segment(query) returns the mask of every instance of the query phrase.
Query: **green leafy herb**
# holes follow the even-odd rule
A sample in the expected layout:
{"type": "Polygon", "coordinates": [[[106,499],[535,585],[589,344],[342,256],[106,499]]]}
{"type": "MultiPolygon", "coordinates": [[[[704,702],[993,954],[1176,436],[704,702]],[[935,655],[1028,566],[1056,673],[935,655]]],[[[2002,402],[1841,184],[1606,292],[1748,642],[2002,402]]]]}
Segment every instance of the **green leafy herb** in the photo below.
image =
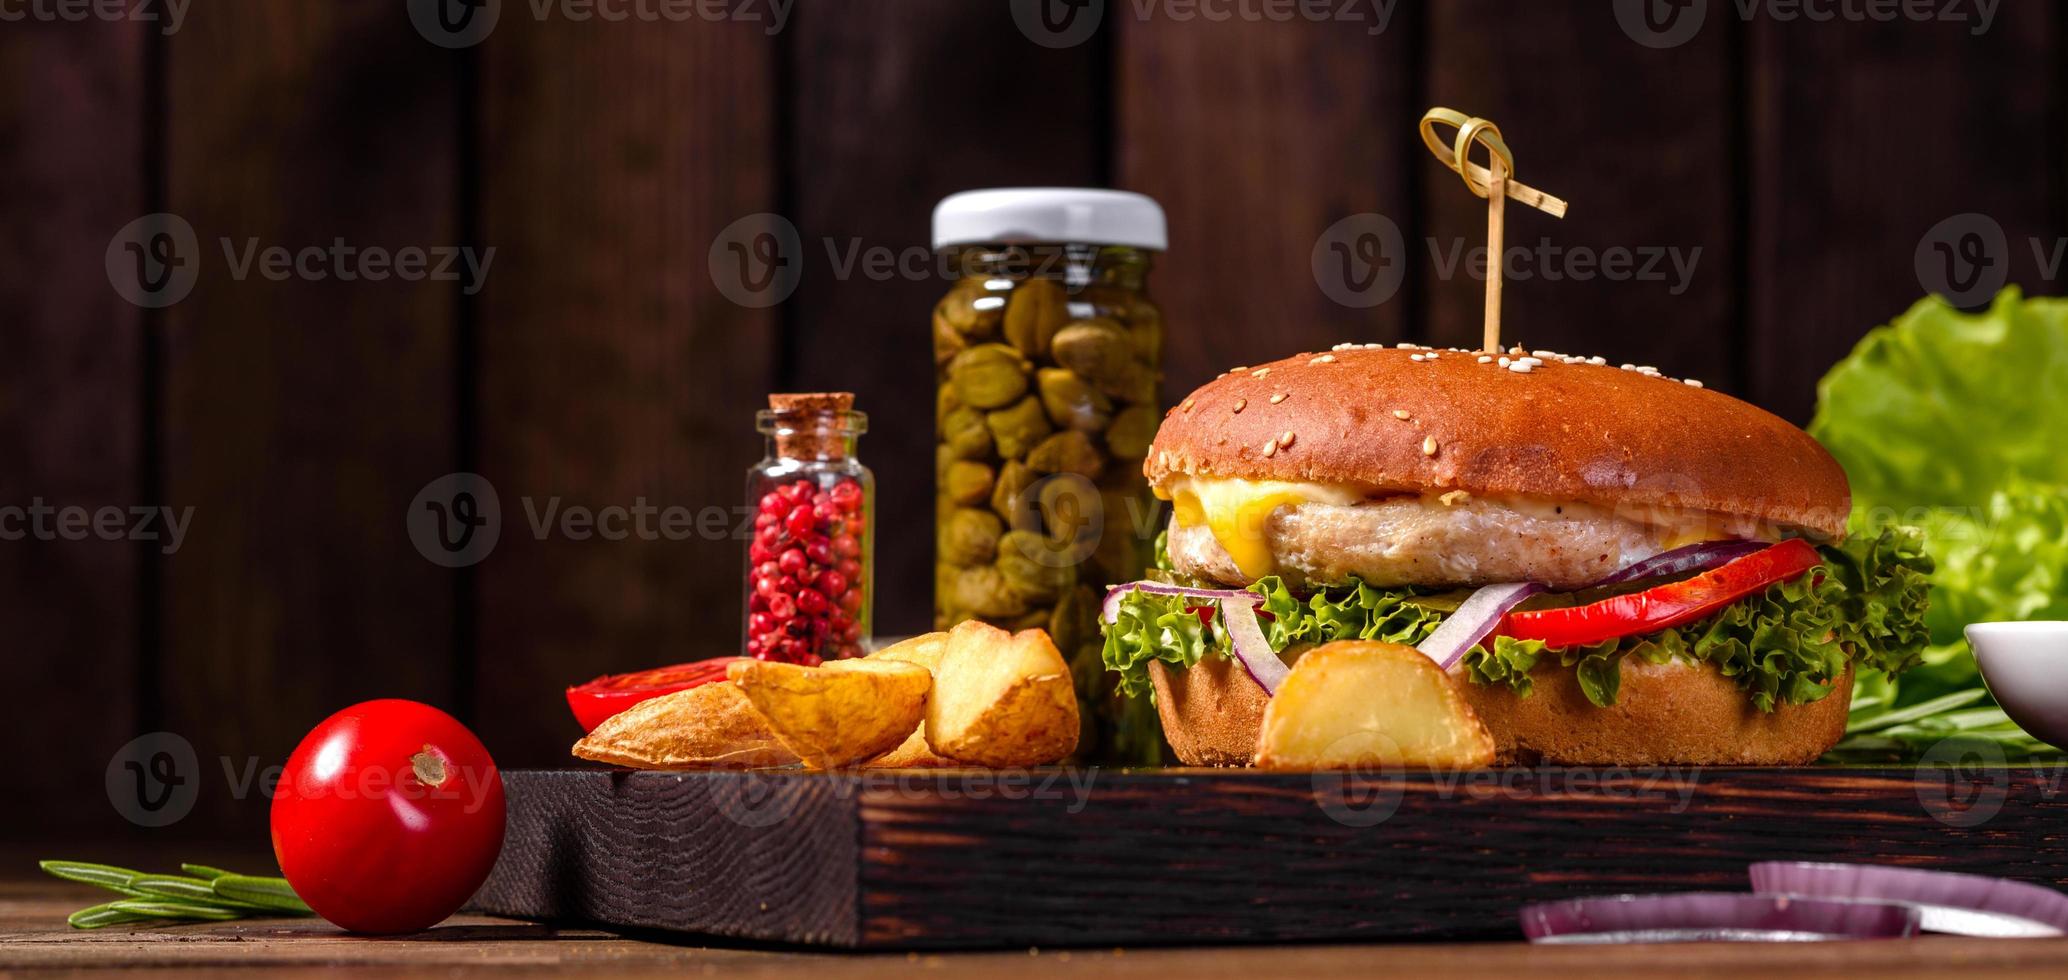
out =
{"type": "Polygon", "coordinates": [[[153,920],[226,920],[255,915],[313,915],[283,878],[245,876],[204,865],[182,864],[189,876],[151,874],[114,866],[61,860],[44,860],[38,866],[53,876],[112,890],[129,897],[80,910],[67,918],[72,927],[84,929],[153,920]]]}
{"type": "Polygon", "coordinates": [[[2068,300],[2024,298],[2014,288],[1999,295],[1989,309],[1969,315],[1930,297],[1867,337],[1823,379],[1812,431],[1846,468],[1854,491],[1856,533],[1895,523],[1915,524],[1924,530],[1924,548],[1936,561],[1927,625],[1931,640],[1917,668],[1894,680],[1865,674],[1856,683],[1852,735],[1838,747],[1838,758],[1865,761],[1913,756],[1945,738],[1963,734],[2001,747],[2008,757],[2055,753],[1988,709],[1990,704],[1961,629],[1978,621],[2068,618],[2068,458],[2060,427],[2068,412],[2068,300]],[[1923,716],[1914,712],[1927,704],[1939,706],[1923,716]]]}

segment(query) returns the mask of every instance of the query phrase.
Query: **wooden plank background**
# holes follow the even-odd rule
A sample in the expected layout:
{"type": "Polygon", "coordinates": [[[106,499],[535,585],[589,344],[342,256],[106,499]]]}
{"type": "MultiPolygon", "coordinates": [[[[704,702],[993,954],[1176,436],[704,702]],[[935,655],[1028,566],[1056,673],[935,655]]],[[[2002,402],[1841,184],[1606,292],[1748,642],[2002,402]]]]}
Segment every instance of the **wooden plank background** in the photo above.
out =
{"type": "Polygon", "coordinates": [[[1371,4],[1354,20],[1211,18],[1181,5],[1105,2],[1080,41],[1019,27],[1009,3],[798,4],[778,26],[767,3],[737,4],[724,21],[611,22],[508,2],[485,40],[452,49],[429,42],[401,3],[300,5],[231,0],[193,7],[174,33],[150,22],[10,22],[0,37],[0,433],[0,504],[194,506],[180,551],[125,541],[0,541],[0,612],[19,699],[10,721],[26,805],[6,809],[0,829],[99,834],[130,831],[103,782],[118,747],[142,732],[173,731],[196,747],[198,803],[180,829],[205,836],[262,828],[263,798],[233,791],[232,772],[277,761],[327,711],[377,694],[430,699],[475,724],[506,765],[554,764],[575,734],[559,689],[592,675],[729,651],[738,640],[740,542],[726,533],[622,542],[531,531],[547,506],[732,508],[759,445],[750,415],[768,389],[851,387],[874,420],[862,450],[880,477],[879,630],[912,632],[928,620],[930,412],[925,311],[944,285],[931,271],[879,281],[840,270],[849,249],[924,250],[931,204],[958,188],[1010,184],[1103,184],[1147,191],[1169,209],[1173,244],[1151,280],[1172,327],[1165,394],[1176,397],[1227,365],[1353,339],[1467,342],[1477,336],[1481,285],[1431,257],[1481,243],[1483,207],[1421,148],[1412,127],[1428,104],[1450,104],[1500,121],[1526,180],[1575,202],[1564,222],[1515,208],[1510,245],[1701,249],[1687,281],[1532,280],[1509,285],[1510,335],[1529,344],[1659,365],[1806,421],[1816,378],[1862,334],[1921,295],[1911,254],[1932,224],[1963,211],[1990,214],[2007,232],[2011,282],[2053,294],[2058,274],[2031,257],[2068,230],[2068,18],[2048,4],[2004,5],[1991,25],[1788,21],[1717,2],[1688,42],[1659,50],[1634,41],[1610,4],[1371,4]],[[263,245],[469,246],[497,251],[482,283],[233,279],[221,250],[256,237],[263,245]],[[102,260],[116,229],[155,210],[181,215],[198,233],[202,273],[191,295],[161,311],[136,308],[113,291],[102,260]],[[479,472],[500,491],[501,541],[480,564],[448,570],[419,556],[403,521],[419,489],[450,472],[479,472]],[[767,308],[728,300],[708,257],[722,228],[759,211],[780,215],[799,232],[796,291],[767,308]],[[1323,235],[1375,215],[1399,231],[1398,284],[1375,306],[1344,304],[1331,290],[1323,235]]]}

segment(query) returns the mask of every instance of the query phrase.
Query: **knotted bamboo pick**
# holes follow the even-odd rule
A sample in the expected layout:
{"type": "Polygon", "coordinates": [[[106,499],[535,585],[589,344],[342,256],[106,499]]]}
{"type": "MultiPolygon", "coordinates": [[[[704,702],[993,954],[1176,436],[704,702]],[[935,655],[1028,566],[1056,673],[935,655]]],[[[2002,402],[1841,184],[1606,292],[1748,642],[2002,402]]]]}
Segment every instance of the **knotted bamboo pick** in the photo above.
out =
{"type": "Polygon", "coordinates": [[[1483,351],[1496,354],[1500,347],[1500,313],[1504,259],[1504,203],[1510,198],[1561,219],[1565,214],[1568,202],[1511,179],[1515,171],[1514,160],[1495,123],[1480,117],[1471,117],[1450,108],[1431,108],[1420,120],[1419,130],[1425,144],[1436,157],[1461,177],[1470,191],[1488,201],[1488,246],[1489,264],[1485,295],[1483,351]],[[1488,166],[1483,167],[1469,160],[1474,142],[1485,146],[1489,154],[1488,166]],[[1435,126],[1440,123],[1457,130],[1455,139],[1448,146],[1437,136],[1435,126]]]}

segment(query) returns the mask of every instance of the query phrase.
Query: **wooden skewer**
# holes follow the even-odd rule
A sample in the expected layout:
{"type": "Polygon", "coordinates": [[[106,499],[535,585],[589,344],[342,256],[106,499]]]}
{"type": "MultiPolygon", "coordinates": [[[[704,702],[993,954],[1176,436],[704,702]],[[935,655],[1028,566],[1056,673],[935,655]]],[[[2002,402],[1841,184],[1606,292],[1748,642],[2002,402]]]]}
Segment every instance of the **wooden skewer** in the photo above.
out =
{"type": "Polygon", "coordinates": [[[1500,315],[1504,269],[1504,205],[1507,194],[1506,170],[1497,156],[1491,162],[1491,178],[1488,183],[1488,228],[1487,235],[1490,263],[1486,282],[1483,319],[1483,351],[1496,354],[1500,348],[1500,315]]]}
{"type": "Polygon", "coordinates": [[[1566,201],[1514,180],[1514,160],[1498,129],[1491,121],[1438,106],[1429,110],[1420,121],[1420,132],[1431,153],[1459,175],[1474,194],[1488,200],[1488,237],[1489,265],[1485,296],[1483,348],[1487,354],[1499,353],[1500,315],[1504,261],[1505,201],[1510,198],[1561,219],[1569,208],[1566,201]],[[1486,146],[1489,154],[1488,166],[1482,167],[1468,159],[1474,143],[1486,146]],[[1456,137],[1448,146],[1435,133],[1438,122],[1457,129],[1456,137]]]}

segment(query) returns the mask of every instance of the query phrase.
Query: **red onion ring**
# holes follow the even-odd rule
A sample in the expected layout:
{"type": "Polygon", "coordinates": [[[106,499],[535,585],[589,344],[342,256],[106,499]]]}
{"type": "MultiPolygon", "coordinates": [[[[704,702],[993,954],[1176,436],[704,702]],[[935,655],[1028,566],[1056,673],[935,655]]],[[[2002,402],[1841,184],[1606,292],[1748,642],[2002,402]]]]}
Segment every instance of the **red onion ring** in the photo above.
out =
{"type": "Polygon", "coordinates": [[[1534,583],[1509,583],[1483,587],[1473,593],[1416,648],[1435,661],[1439,669],[1448,670],[1468,651],[1492,633],[1509,610],[1529,597],[1543,591],[1544,586],[1534,583]]]}
{"type": "Polygon", "coordinates": [[[1274,694],[1291,670],[1272,648],[1259,623],[1253,605],[1237,599],[1225,598],[1220,601],[1223,622],[1227,630],[1233,652],[1248,674],[1270,695],[1274,694]]]}
{"type": "Polygon", "coordinates": [[[1706,941],[1806,941],[1907,938],[1917,933],[1920,915],[1916,908],[1898,903],[1850,901],[1741,893],[1681,893],[1652,895],[1626,895],[1576,899],[1525,906],[1519,916],[1525,935],[1535,943],[1646,943],[1706,941]]]}
{"type": "Polygon", "coordinates": [[[1620,584],[1660,576],[1707,570],[1771,546],[1765,542],[1730,539],[1703,542],[1669,550],[1626,566],[1592,584],[1589,588],[1620,584]]]}
{"type": "Polygon", "coordinates": [[[1896,902],[1918,907],[1922,931],[1980,937],[2053,937],[2068,935],[2068,895],[2045,886],[1990,876],[1886,866],[1803,862],[1763,862],[1750,865],[1751,884],[1757,893],[1896,902]]]}

